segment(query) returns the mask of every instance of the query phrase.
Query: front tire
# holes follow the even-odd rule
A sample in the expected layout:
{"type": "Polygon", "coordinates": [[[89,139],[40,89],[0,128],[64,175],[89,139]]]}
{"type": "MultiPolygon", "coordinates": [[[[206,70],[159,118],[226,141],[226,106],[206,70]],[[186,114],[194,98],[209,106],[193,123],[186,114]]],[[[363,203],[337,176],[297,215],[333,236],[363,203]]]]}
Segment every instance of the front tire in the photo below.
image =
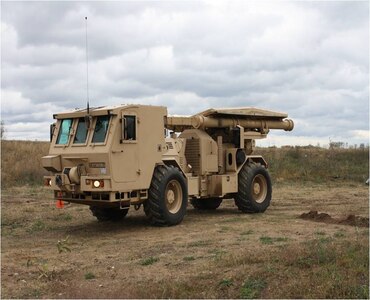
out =
{"type": "Polygon", "coordinates": [[[148,199],[144,204],[144,210],[151,223],[151,224],[161,226],[169,226],[179,224],[183,219],[186,213],[187,201],[188,201],[187,186],[185,178],[179,170],[171,166],[165,166],[161,165],[161,166],[156,167],[149,190],[148,199]]]}
{"type": "Polygon", "coordinates": [[[192,198],[190,201],[190,202],[195,209],[204,210],[214,210],[218,208],[221,204],[223,199],[221,198],[210,198],[202,199],[192,198]]]}
{"type": "Polygon", "coordinates": [[[235,203],[239,210],[246,213],[259,213],[263,212],[267,209],[270,204],[271,199],[272,195],[272,190],[271,179],[268,172],[266,168],[260,164],[258,164],[251,162],[244,165],[240,171],[238,175],[238,192],[235,197],[235,203]]]}
{"type": "Polygon", "coordinates": [[[90,209],[94,217],[95,216],[100,222],[113,221],[119,221],[123,219],[127,214],[128,213],[128,209],[124,209],[122,210],[118,208],[103,208],[94,206],[90,206],[90,209]]]}

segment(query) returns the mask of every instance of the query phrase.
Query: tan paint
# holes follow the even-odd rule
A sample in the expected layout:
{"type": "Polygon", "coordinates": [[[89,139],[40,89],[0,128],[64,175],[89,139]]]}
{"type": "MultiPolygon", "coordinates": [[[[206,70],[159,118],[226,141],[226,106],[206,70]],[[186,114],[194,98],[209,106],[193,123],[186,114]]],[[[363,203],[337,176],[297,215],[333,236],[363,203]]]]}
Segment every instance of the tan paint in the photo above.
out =
{"type": "MultiPolygon", "coordinates": [[[[246,161],[250,160],[267,165],[262,157],[251,155],[254,148],[254,139],[265,138],[270,129],[292,130],[294,126],[293,121],[286,119],[287,114],[252,108],[210,109],[190,117],[178,116],[168,116],[166,107],[141,105],[122,105],[90,109],[88,117],[86,109],[60,113],[55,115],[56,122],[48,156],[42,158],[43,167],[50,171],[51,175],[44,177],[50,180],[50,189],[54,190],[56,198],[72,202],[90,205],[126,207],[131,204],[138,204],[146,201],[154,170],[156,166],[161,164],[172,165],[180,169],[187,180],[188,196],[201,198],[214,197],[223,197],[238,191],[238,172],[246,161]],[[97,143],[92,142],[94,131],[101,116],[111,116],[104,141],[97,143]],[[73,119],[68,141],[64,146],[56,144],[62,121],[67,118],[73,119]],[[78,128],[78,117],[90,121],[86,142],[78,144],[74,143],[78,128]],[[178,136],[174,133],[169,137],[165,137],[165,128],[182,133],[178,136]]],[[[167,201],[173,210],[177,208],[172,199],[177,190],[175,187],[168,192],[167,201]]]]}

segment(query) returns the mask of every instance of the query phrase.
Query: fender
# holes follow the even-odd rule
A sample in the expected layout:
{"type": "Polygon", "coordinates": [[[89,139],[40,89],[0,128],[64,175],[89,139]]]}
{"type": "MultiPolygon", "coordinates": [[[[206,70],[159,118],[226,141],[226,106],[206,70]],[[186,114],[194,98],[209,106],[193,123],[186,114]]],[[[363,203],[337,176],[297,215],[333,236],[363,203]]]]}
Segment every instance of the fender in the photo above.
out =
{"type": "Polygon", "coordinates": [[[267,169],[268,168],[268,164],[264,158],[260,155],[247,155],[244,163],[240,165],[240,166],[237,171],[238,175],[241,169],[242,169],[244,165],[250,162],[260,163],[262,165],[267,169]]]}

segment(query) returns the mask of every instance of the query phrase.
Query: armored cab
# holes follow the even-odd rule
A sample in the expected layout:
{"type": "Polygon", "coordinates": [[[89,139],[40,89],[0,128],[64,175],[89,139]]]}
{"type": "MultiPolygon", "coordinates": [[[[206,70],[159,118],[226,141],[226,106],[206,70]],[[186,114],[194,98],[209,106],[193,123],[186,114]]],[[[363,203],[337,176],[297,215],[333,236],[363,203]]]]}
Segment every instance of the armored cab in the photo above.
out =
{"type": "Polygon", "coordinates": [[[138,208],[143,205],[145,213],[153,225],[175,225],[182,221],[185,215],[188,199],[196,209],[216,209],[224,199],[234,199],[236,205],[242,212],[264,212],[270,204],[272,191],[270,177],[267,170],[267,164],[261,156],[253,155],[254,140],[266,137],[270,129],[293,130],[293,122],[287,118],[287,114],[252,108],[210,109],[192,116],[168,116],[166,107],[139,105],[123,105],[112,107],[103,107],[66,112],[53,115],[56,121],[51,127],[51,142],[49,155],[42,158],[43,167],[52,173],[45,177],[45,185],[54,191],[54,196],[56,200],[89,205],[93,213],[100,221],[121,219],[126,215],[130,206],[138,208]]]}

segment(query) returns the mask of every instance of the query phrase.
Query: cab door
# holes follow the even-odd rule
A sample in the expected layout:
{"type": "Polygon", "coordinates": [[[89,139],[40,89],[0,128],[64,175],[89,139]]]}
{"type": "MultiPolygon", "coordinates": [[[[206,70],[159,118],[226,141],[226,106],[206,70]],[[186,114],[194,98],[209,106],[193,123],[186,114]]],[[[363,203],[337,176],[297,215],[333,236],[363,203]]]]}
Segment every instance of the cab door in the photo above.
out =
{"type": "Polygon", "coordinates": [[[112,165],[114,176],[114,180],[121,183],[132,182],[137,181],[140,173],[139,166],[139,154],[138,131],[138,116],[137,109],[130,109],[128,110],[123,110],[120,117],[121,118],[120,123],[121,126],[120,131],[121,136],[120,141],[118,146],[112,155],[112,165]]]}

